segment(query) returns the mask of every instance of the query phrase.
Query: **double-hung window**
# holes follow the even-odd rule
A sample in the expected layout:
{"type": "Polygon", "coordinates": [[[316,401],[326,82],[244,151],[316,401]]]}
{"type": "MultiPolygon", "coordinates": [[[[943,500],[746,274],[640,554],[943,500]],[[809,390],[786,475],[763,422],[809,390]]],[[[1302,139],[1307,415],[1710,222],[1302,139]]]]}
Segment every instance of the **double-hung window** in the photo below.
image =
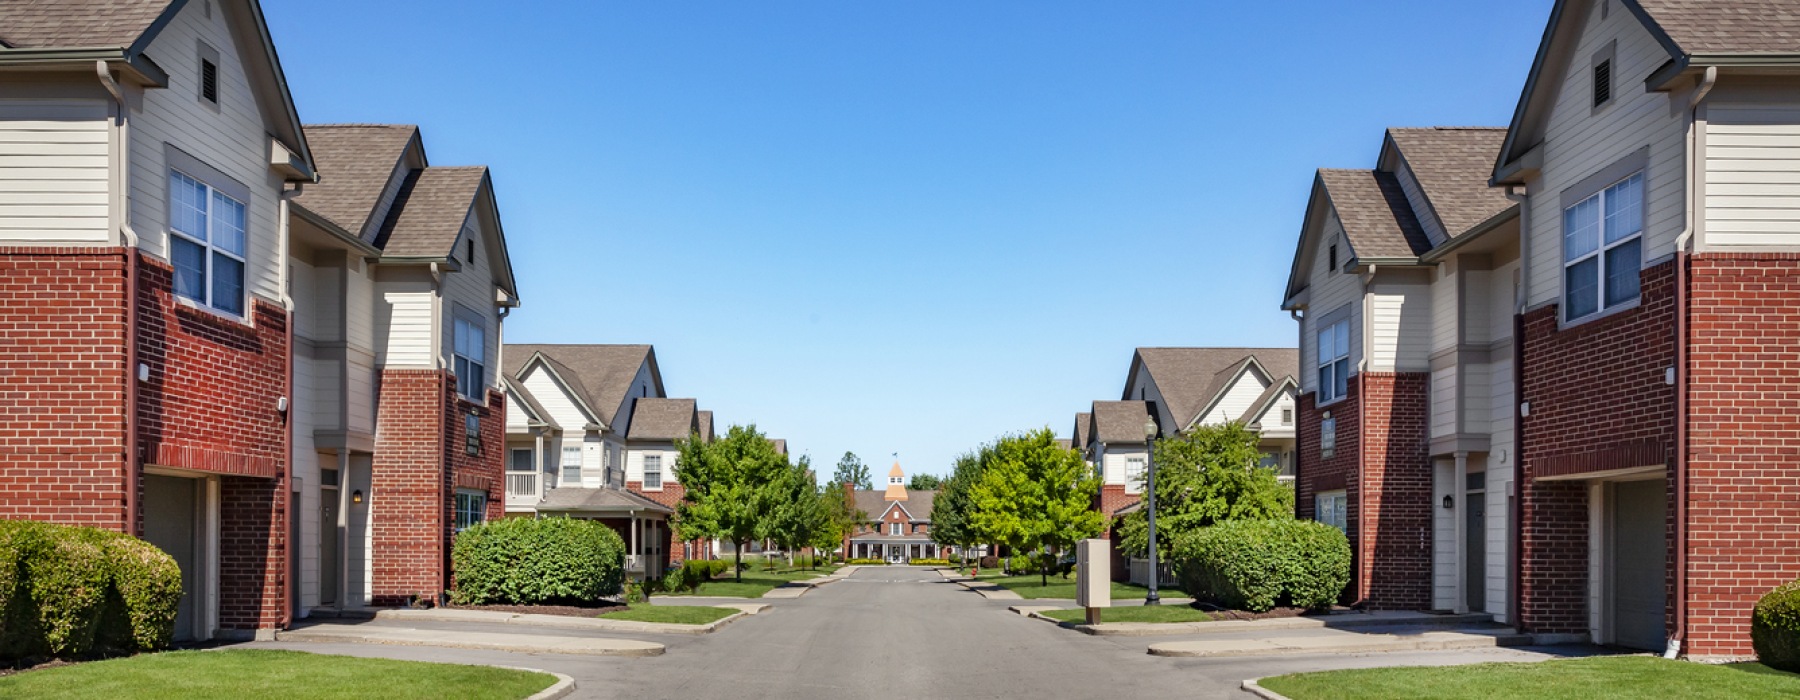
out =
{"type": "Polygon", "coordinates": [[[903,526],[900,522],[895,522],[890,524],[890,536],[899,536],[903,534],[902,530],[903,526]]]}
{"type": "Polygon", "coordinates": [[[580,487],[582,479],[581,469],[583,452],[581,446],[563,446],[560,470],[563,483],[580,487]]]}
{"type": "Polygon", "coordinates": [[[485,329],[482,324],[459,313],[454,320],[454,367],[459,393],[473,401],[482,401],[486,378],[485,365],[485,329]]]}
{"type": "Polygon", "coordinates": [[[1572,321],[1635,301],[1639,298],[1644,202],[1644,177],[1641,170],[1566,208],[1563,213],[1564,293],[1563,305],[1565,320],[1572,321]]]}
{"type": "Polygon", "coordinates": [[[646,454],[644,458],[644,476],[643,483],[645,489],[662,489],[662,456],[658,454],[646,454]]]}
{"type": "Polygon", "coordinates": [[[485,492],[459,489],[455,494],[455,531],[460,532],[476,524],[483,522],[485,518],[486,496],[485,492]]]}
{"type": "Polygon", "coordinates": [[[1336,491],[1324,492],[1315,495],[1315,521],[1335,527],[1341,531],[1347,532],[1347,519],[1346,515],[1347,493],[1341,490],[1336,491]]]}
{"type": "Polygon", "coordinates": [[[244,315],[245,303],[247,207],[244,202],[218,191],[211,185],[180,170],[170,169],[169,174],[169,257],[174,268],[173,289],[178,296],[235,316],[244,315]]]}
{"type": "Polygon", "coordinates": [[[1141,492],[1144,486],[1146,471],[1146,460],[1142,457],[1127,457],[1125,461],[1125,471],[1124,475],[1128,492],[1141,492]]]}
{"type": "Polygon", "coordinates": [[[1318,403],[1322,404],[1343,398],[1347,393],[1347,382],[1349,371],[1349,318],[1344,318],[1321,328],[1317,333],[1318,379],[1318,403]]]}

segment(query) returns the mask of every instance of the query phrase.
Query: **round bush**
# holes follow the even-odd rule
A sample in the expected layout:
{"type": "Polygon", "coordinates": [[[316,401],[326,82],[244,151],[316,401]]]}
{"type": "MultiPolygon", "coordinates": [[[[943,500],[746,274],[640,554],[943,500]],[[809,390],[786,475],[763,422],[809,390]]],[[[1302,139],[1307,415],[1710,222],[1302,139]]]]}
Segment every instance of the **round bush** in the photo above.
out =
{"type": "Polygon", "coordinates": [[[1200,529],[1178,539],[1174,545],[1174,567],[1185,591],[1232,608],[1262,612],[1283,604],[1307,608],[1326,608],[1335,602],[1349,581],[1351,553],[1345,536],[1335,528],[1315,522],[1295,520],[1264,520],[1260,521],[1231,521],[1200,529]]]}
{"type": "Polygon", "coordinates": [[[0,521],[0,659],[42,656],[78,656],[105,651],[138,651],[166,647],[171,642],[175,615],[182,595],[180,570],[173,559],[153,545],[123,533],[26,521],[0,521]]]}
{"type": "Polygon", "coordinates": [[[1765,666],[1786,671],[1800,673],[1800,579],[1778,587],[1763,596],[1755,606],[1752,617],[1751,637],[1754,651],[1765,666]]]}
{"type": "Polygon", "coordinates": [[[461,605],[502,604],[533,605],[556,604],[589,604],[620,593],[623,580],[625,543],[613,530],[596,521],[556,518],[511,518],[477,524],[458,534],[451,552],[455,583],[452,600],[461,605]]]}

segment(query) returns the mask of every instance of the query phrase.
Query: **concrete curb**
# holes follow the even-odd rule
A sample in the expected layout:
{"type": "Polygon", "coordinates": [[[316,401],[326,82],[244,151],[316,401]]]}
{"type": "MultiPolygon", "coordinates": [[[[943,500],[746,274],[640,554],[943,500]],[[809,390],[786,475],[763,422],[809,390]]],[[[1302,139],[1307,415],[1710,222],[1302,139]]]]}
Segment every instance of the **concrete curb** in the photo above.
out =
{"type": "Polygon", "coordinates": [[[1015,592],[993,584],[986,584],[971,580],[956,580],[955,583],[990,600],[1021,600],[1024,598],[1015,592]]]}
{"type": "Polygon", "coordinates": [[[1372,634],[1360,639],[1336,639],[1314,640],[1305,638],[1243,639],[1208,641],[1179,641],[1150,645],[1147,651],[1150,655],[1183,658],[1213,658],[1247,656],[1278,656],[1312,654],[1369,653],[1404,651],[1433,651],[1490,648],[1523,644],[1504,635],[1449,632],[1426,632],[1421,634],[1401,636],[1372,634]]]}
{"type": "Polygon", "coordinates": [[[710,633],[769,606],[759,604],[755,612],[736,604],[726,605],[704,606],[737,609],[738,613],[704,625],[694,625],[585,618],[555,615],[510,613],[485,611],[447,609],[419,610],[398,609],[379,611],[375,619],[401,621],[423,621],[518,625],[538,627],[636,633],[697,635],[710,633]]]}
{"type": "Polygon", "coordinates": [[[1303,617],[1256,620],[1220,620],[1204,622],[1164,623],[1103,623],[1098,625],[1072,624],[1073,629],[1093,636],[1163,636],[1272,630],[1324,629],[1349,629],[1375,627],[1435,627],[1446,628],[1491,623],[1491,617],[1486,615],[1445,615],[1415,614],[1372,617],[1359,617],[1362,612],[1324,617],[1303,617]]]}
{"type": "Polygon", "coordinates": [[[555,636],[490,633],[464,633],[451,635],[442,630],[426,630],[394,627],[362,628],[343,626],[316,626],[297,630],[281,631],[277,636],[277,641],[379,644],[505,651],[528,653],[544,653],[601,656],[646,657],[663,655],[667,647],[658,643],[624,639],[562,637],[555,636]]]}
{"type": "Polygon", "coordinates": [[[500,666],[494,666],[500,668],[546,674],[554,677],[558,680],[547,688],[525,699],[526,700],[557,700],[571,694],[576,688],[576,683],[572,677],[561,673],[540,669],[522,667],[500,666]]]}
{"type": "Polygon", "coordinates": [[[1243,681],[1241,685],[1242,689],[1266,700],[1292,700],[1284,695],[1268,689],[1260,685],[1260,679],[1248,679],[1243,681]]]}

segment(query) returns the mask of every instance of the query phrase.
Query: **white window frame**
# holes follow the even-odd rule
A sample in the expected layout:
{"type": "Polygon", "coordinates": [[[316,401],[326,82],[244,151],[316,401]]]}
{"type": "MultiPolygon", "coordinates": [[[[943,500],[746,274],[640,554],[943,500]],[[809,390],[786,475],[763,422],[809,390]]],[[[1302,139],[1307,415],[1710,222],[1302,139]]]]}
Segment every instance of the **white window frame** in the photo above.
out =
{"type": "Polygon", "coordinates": [[[177,241],[199,247],[203,260],[198,295],[184,293],[171,281],[172,291],[179,297],[221,314],[240,319],[247,317],[250,281],[250,267],[248,260],[250,229],[250,211],[248,202],[224,191],[206,173],[196,174],[202,168],[170,166],[166,186],[169,241],[165,254],[177,277],[183,272],[175,252],[177,241]],[[220,246],[220,231],[214,205],[219,198],[240,207],[244,224],[238,232],[241,250],[234,252],[220,246]],[[191,182],[199,188],[201,231],[191,231],[178,224],[176,196],[177,183],[182,181],[191,182]],[[223,305],[224,299],[215,297],[216,265],[220,256],[240,266],[239,283],[240,287],[235,310],[223,305]]]}
{"type": "Polygon", "coordinates": [[[466,489],[457,489],[454,498],[454,527],[456,532],[460,533],[467,528],[485,521],[487,494],[481,491],[466,489]]]}
{"type": "Polygon", "coordinates": [[[476,314],[459,308],[453,314],[453,370],[457,378],[457,390],[460,395],[476,403],[485,403],[485,390],[489,377],[485,355],[486,327],[476,314]],[[472,336],[477,341],[471,345],[466,340],[472,336]]]}
{"type": "Polygon", "coordinates": [[[1348,534],[1347,521],[1347,491],[1339,490],[1320,492],[1315,495],[1315,521],[1335,527],[1348,534]]]}
{"type": "Polygon", "coordinates": [[[582,478],[582,447],[578,445],[563,445],[561,453],[561,461],[559,467],[561,480],[566,484],[571,483],[576,486],[580,486],[582,478]]]}
{"type": "Polygon", "coordinates": [[[663,487],[663,474],[662,455],[657,453],[648,453],[643,456],[643,488],[647,491],[660,491],[663,487]],[[651,478],[653,474],[655,478],[653,483],[651,478]],[[652,467],[653,463],[655,467],[653,471],[652,467]]]}
{"type": "Polygon", "coordinates": [[[1563,252],[1561,305],[1565,322],[1573,322],[1598,316],[1637,304],[1642,296],[1641,283],[1635,295],[1608,304],[1606,290],[1610,271],[1608,254],[1636,242],[1638,251],[1635,263],[1624,274],[1637,274],[1641,269],[1644,258],[1643,241],[1645,218],[1646,177],[1643,170],[1639,169],[1600,188],[1592,194],[1564,207],[1562,211],[1562,248],[1563,252]],[[1606,212],[1618,190],[1636,182],[1636,228],[1612,241],[1608,240],[1614,224],[1606,212]],[[1571,217],[1575,209],[1592,203],[1595,220],[1592,232],[1594,249],[1571,259],[1569,253],[1571,217]],[[1593,310],[1574,316],[1574,291],[1568,283],[1571,269],[1590,261],[1595,262],[1595,281],[1593,289],[1593,310]]]}
{"type": "Polygon", "coordinates": [[[902,531],[903,525],[898,521],[890,523],[890,536],[900,536],[904,533],[902,531]]]}
{"type": "Polygon", "coordinates": [[[528,465],[535,464],[535,456],[532,448],[520,448],[516,447],[509,448],[508,455],[507,470],[516,473],[522,472],[514,466],[518,463],[518,455],[522,453],[526,455],[525,461],[528,465]]]}
{"type": "Polygon", "coordinates": [[[1315,375],[1317,400],[1316,405],[1326,405],[1344,399],[1347,395],[1350,349],[1349,336],[1351,319],[1347,313],[1340,318],[1327,317],[1330,321],[1321,324],[1314,336],[1316,361],[1315,375]]]}
{"type": "Polygon", "coordinates": [[[1123,463],[1123,468],[1126,491],[1130,493],[1141,493],[1145,488],[1148,462],[1146,456],[1125,456],[1123,463]]]}

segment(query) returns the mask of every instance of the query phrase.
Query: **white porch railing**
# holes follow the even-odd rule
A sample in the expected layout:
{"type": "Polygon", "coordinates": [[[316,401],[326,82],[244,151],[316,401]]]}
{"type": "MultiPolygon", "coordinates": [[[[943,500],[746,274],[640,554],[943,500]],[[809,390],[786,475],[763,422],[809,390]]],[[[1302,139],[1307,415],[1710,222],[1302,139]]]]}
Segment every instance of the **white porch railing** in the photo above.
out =
{"type": "Polygon", "coordinates": [[[515,505],[534,506],[542,499],[540,474],[534,471],[522,472],[509,471],[505,473],[506,483],[506,503],[510,506],[515,505]]]}

